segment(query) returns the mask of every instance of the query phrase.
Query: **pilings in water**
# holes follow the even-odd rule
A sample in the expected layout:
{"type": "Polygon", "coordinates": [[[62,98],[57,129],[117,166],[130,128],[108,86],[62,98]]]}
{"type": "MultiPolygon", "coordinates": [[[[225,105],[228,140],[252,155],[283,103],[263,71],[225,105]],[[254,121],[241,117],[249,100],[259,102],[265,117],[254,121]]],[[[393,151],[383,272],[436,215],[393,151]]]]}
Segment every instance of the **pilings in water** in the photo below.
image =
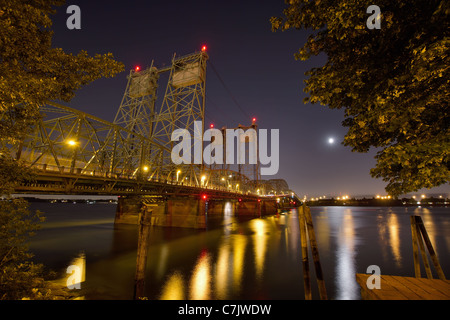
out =
{"type": "Polygon", "coordinates": [[[139,227],[138,244],[136,264],[135,281],[134,300],[139,299],[144,297],[144,291],[145,273],[147,258],[148,249],[148,245],[150,233],[151,218],[152,210],[142,210],[139,221],[139,227]]]}

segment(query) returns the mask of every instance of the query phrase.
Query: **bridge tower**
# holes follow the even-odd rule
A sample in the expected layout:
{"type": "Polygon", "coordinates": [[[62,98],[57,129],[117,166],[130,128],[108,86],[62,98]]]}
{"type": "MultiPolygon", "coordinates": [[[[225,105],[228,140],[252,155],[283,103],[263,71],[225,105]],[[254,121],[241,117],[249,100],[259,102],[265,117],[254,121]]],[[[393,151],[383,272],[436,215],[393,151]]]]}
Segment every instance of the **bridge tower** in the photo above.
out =
{"type": "MultiPolygon", "coordinates": [[[[115,118],[114,123],[123,127],[132,133],[127,138],[127,147],[122,151],[124,155],[123,159],[129,159],[131,153],[136,163],[121,163],[121,166],[128,166],[134,169],[133,175],[144,178],[155,178],[160,180],[186,182],[201,184],[202,164],[174,165],[171,158],[171,153],[166,150],[172,150],[174,142],[170,140],[175,129],[187,129],[194,138],[194,124],[197,120],[201,125],[198,129],[201,137],[204,130],[206,65],[208,56],[205,50],[181,57],[173,56],[171,66],[166,68],[158,69],[152,63],[150,67],[144,70],[137,68],[130,71],[127,86],[122,101],[115,118]],[[169,74],[164,97],[160,106],[156,104],[158,83],[161,75],[166,72],[169,74]],[[155,148],[150,145],[140,145],[133,133],[149,138],[157,144],[166,148],[155,148]]],[[[203,141],[193,139],[193,148],[203,149],[203,141]]],[[[122,161],[117,156],[115,161],[122,161]]]]}
{"type": "Polygon", "coordinates": [[[234,184],[234,188],[236,189],[236,184],[240,184],[238,190],[243,191],[254,191],[258,190],[261,178],[260,171],[260,165],[258,151],[258,140],[256,118],[252,118],[252,125],[246,126],[240,124],[232,130],[239,132],[236,138],[238,143],[233,152],[236,151],[238,162],[234,165],[226,164],[225,159],[226,155],[230,150],[227,149],[229,145],[227,141],[226,127],[222,128],[223,139],[225,148],[224,157],[224,161],[221,169],[225,172],[230,171],[232,166],[236,169],[237,177],[230,177],[230,183],[234,184]]]}
{"type": "MultiPolygon", "coordinates": [[[[111,163],[111,167],[119,166],[137,176],[143,176],[148,175],[151,167],[151,154],[152,150],[150,145],[142,145],[137,136],[142,136],[151,139],[155,109],[156,95],[158,84],[159,72],[152,62],[151,66],[145,70],[141,70],[137,67],[129,72],[127,85],[121,103],[114,120],[114,124],[116,124],[127,129],[129,133],[124,138],[126,142],[121,151],[120,149],[121,156],[117,156],[113,160],[117,163],[111,163]]],[[[115,141],[116,137],[109,137],[115,141]]]]}
{"type": "MultiPolygon", "coordinates": [[[[203,143],[202,139],[194,139],[195,136],[202,137],[204,130],[206,65],[208,58],[206,51],[202,51],[188,55],[179,57],[173,56],[172,65],[169,69],[169,76],[163,101],[160,107],[156,110],[153,122],[152,135],[152,140],[172,150],[174,143],[171,139],[173,132],[177,129],[187,129],[190,133],[192,138],[191,145],[194,150],[201,150],[203,153],[203,143]],[[195,122],[200,123],[200,126],[195,127],[195,122]]],[[[159,174],[172,181],[193,183],[197,185],[201,184],[201,177],[203,170],[203,163],[175,165],[169,155],[159,160],[158,167],[160,171],[159,174]]]]}

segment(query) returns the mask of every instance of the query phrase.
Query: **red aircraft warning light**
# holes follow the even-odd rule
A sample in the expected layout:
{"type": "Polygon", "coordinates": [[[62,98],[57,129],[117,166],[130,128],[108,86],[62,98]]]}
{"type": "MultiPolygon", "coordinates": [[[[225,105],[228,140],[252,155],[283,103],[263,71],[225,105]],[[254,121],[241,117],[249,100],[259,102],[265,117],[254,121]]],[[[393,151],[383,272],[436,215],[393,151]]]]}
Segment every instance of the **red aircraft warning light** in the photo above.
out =
{"type": "Polygon", "coordinates": [[[207,49],[206,45],[203,45],[201,49],[202,52],[205,52],[207,49]]]}
{"type": "Polygon", "coordinates": [[[214,124],[210,124],[210,128],[214,128],[214,124]]]}
{"type": "Polygon", "coordinates": [[[140,69],[140,67],[138,66],[135,67],[135,72],[138,72],[140,69]]]}
{"type": "Polygon", "coordinates": [[[203,195],[202,198],[204,200],[208,199],[207,198],[207,195],[203,195]]]}

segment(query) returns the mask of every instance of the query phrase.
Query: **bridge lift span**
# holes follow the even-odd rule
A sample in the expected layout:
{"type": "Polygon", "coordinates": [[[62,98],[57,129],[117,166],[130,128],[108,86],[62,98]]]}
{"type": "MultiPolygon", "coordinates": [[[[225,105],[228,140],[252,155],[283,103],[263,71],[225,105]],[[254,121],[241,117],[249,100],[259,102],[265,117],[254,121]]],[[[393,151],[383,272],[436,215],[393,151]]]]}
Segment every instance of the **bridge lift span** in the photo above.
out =
{"type": "MultiPolygon", "coordinates": [[[[249,177],[241,167],[237,170],[223,167],[219,170],[215,167],[202,164],[187,164],[175,165],[170,157],[174,142],[170,138],[175,129],[187,129],[192,132],[196,121],[201,121],[204,133],[206,66],[209,57],[204,46],[201,51],[179,57],[173,56],[171,66],[159,69],[152,63],[150,67],[141,70],[138,66],[129,72],[127,86],[113,123],[54,102],[50,102],[40,108],[41,117],[37,120],[29,134],[18,141],[0,140],[1,152],[21,161],[26,165],[36,169],[37,179],[18,187],[17,192],[79,194],[91,193],[96,194],[156,194],[170,190],[174,193],[191,192],[189,188],[217,190],[238,195],[257,196],[264,193],[258,189],[255,177],[249,177]],[[157,93],[163,75],[167,78],[162,103],[157,104],[157,93]]],[[[203,139],[193,140],[193,148],[203,149],[203,139]]],[[[0,114],[0,120],[4,115],[0,114]]]]}

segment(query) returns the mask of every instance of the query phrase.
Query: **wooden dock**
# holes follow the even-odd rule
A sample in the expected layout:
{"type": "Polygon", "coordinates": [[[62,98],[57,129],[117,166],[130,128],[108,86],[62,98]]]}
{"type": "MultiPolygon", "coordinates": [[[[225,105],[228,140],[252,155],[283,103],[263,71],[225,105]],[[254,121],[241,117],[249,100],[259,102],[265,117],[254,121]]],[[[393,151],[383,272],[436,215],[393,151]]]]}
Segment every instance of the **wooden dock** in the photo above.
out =
{"type": "Polygon", "coordinates": [[[380,275],[381,279],[381,284],[380,289],[369,289],[366,283],[371,274],[356,274],[356,279],[361,288],[361,295],[363,300],[450,300],[450,280],[433,279],[409,277],[397,276],[380,275]]]}

